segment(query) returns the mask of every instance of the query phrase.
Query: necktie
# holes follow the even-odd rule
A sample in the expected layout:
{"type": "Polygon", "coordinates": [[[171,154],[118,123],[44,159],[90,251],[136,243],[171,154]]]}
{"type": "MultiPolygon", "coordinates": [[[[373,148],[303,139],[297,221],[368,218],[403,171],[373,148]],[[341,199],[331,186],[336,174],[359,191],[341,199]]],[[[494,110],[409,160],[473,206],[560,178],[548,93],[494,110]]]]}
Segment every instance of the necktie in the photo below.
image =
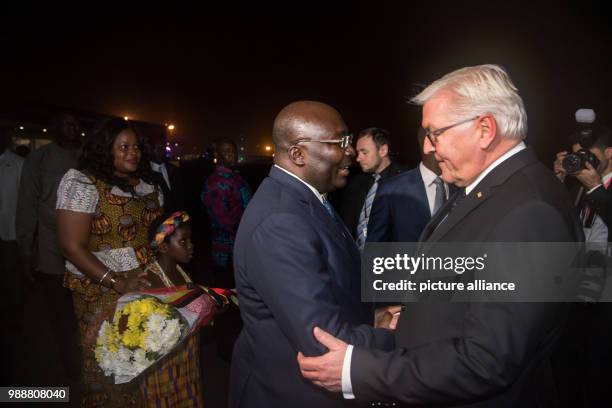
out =
{"type": "Polygon", "coordinates": [[[344,223],[341,218],[340,218],[331,204],[326,198],[324,196],[322,202],[324,207],[330,215],[341,233],[343,237],[348,238],[349,236],[348,231],[346,228],[344,223]]]}
{"type": "Polygon", "coordinates": [[[426,241],[430,238],[432,234],[444,221],[449,215],[458,205],[466,196],[464,188],[460,188],[450,197],[442,208],[433,216],[431,221],[426,227],[421,237],[421,241],[426,241]]]}
{"type": "Polygon", "coordinates": [[[459,204],[466,196],[465,192],[465,188],[459,188],[455,193],[449,200],[449,203],[439,215],[438,219],[440,220],[434,229],[438,227],[450,214],[459,204]]]}
{"type": "Polygon", "coordinates": [[[455,198],[451,204],[451,206],[448,212],[450,214],[466,196],[466,193],[465,188],[459,188],[454,195],[455,198]]]}
{"type": "Polygon", "coordinates": [[[323,204],[325,208],[328,212],[332,218],[335,218],[334,210],[332,206],[329,202],[324,196],[323,198],[323,204]]]}
{"type": "Polygon", "coordinates": [[[440,177],[436,177],[434,181],[436,188],[434,204],[432,216],[441,208],[446,201],[446,195],[445,190],[444,183],[440,177]]]}
{"type": "Polygon", "coordinates": [[[378,186],[378,182],[380,178],[380,174],[374,173],[373,175],[374,181],[373,185],[369,189],[361,211],[358,223],[357,230],[357,238],[356,242],[358,247],[360,251],[362,251],[367,237],[367,227],[371,210],[372,205],[377,191],[378,186]]]}

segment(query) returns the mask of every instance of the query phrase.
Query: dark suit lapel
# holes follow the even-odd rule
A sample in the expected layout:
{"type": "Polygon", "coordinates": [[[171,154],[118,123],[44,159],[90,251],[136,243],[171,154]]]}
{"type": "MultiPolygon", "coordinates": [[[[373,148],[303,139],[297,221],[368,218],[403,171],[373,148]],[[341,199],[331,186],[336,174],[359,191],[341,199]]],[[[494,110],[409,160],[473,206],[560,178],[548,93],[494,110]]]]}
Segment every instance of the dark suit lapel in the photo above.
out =
{"type": "Polygon", "coordinates": [[[295,193],[299,201],[306,205],[311,216],[321,223],[323,227],[338,237],[338,240],[344,240],[358,253],[357,247],[351,235],[339,215],[335,211],[335,219],[329,213],[315,195],[304,183],[281,170],[273,166],[271,169],[269,176],[289,188],[295,193]]]}
{"type": "MultiPolygon", "coordinates": [[[[495,188],[505,183],[506,180],[519,170],[528,165],[538,161],[531,149],[527,148],[512,156],[503,162],[490,172],[456,207],[440,225],[440,222],[446,211],[439,211],[436,216],[426,227],[421,237],[421,242],[433,243],[441,240],[444,236],[461,222],[461,220],[483,203],[495,192],[495,188]]],[[[443,208],[444,209],[453,203],[449,201],[443,208]]],[[[426,250],[429,246],[424,244],[422,249],[426,250]]]]}

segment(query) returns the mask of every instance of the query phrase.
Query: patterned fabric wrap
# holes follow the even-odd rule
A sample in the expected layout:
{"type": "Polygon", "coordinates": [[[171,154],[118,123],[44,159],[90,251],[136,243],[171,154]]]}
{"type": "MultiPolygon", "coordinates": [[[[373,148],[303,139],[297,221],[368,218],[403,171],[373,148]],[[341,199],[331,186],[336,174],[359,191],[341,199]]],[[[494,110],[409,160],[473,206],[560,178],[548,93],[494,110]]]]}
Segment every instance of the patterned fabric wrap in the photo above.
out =
{"type": "Polygon", "coordinates": [[[158,228],[154,239],[150,242],[150,246],[153,250],[157,249],[160,244],[168,237],[172,235],[178,227],[179,228],[183,224],[189,221],[190,217],[185,211],[178,211],[171,214],[158,228]]]}
{"type": "Polygon", "coordinates": [[[139,384],[141,401],[142,407],[166,408],[189,407],[199,408],[204,406],[200,375],[200,333],[196,331],[191,334],[176,351],[167,356],[157,364],[155,368],[147,373],[139,384]]]}
{"type": "Polygon", "coordinates": [[[216,266],[225,267],[229,266],[236,234],[241,217],[251,197],[251,191],[245,180],[236,172],[229,168],[222,166],[217,166],[214,171],[205,181],[201,195],[201,199],[206,208],[211,225],[211,254],[216,266]]]}

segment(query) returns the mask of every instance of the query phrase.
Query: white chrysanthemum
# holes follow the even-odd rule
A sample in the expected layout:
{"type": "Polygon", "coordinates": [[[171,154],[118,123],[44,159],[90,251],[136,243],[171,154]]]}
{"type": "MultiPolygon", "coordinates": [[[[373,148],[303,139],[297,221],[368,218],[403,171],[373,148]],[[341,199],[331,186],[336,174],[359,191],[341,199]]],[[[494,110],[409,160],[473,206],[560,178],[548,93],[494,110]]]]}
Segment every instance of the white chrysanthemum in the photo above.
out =
{"type": "Polygon", "coordinates": [[[165,318],[159,314],[155,313],[150,316],[148,321],[146,325],[147,335],[145,339],[145,349],[149,351],[155,352],[159,352],[162,348],[161,337],[162,339],[162,333],[165,328],[166,324],[165,318]]]}
{"type": "Polygon", "coordinates": [[[162,346],[162,353],[166,353],[169,352],[179,339],[181,334],[181,328],[180,323],[178,319],[172,319],[166,321],[166,326],[162,334],[161,340],[162,346]]]}
{"type": "Polygon", "coordinates": [[[143,349],[139,349],[134,351],[133,356],[133,368],[136,375],[143,371],[153,363],[146,358],[146,353],[143,349]]]}
{"type": "Polygon", "coordinates": [[[159,353],[164,354],[171,350],[180,338],[181,332],[181,327],[178,319],[169,319],[157,314],[152,314],[147,323],[147,336],[145,340],[145,346],[146,350],[159,353]]]}

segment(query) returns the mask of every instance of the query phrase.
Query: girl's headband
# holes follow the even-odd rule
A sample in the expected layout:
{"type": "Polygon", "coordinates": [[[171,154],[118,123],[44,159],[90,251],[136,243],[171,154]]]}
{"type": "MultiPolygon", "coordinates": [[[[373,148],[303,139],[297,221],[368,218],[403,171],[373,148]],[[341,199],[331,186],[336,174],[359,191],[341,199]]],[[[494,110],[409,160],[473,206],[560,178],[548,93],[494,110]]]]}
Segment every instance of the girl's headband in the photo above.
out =
{"type": "Polygon", "coordinates": [[[173,234],[177,228],[190,219],[189,215],[184,211],[179,211],[171,214],[158,228],[154,238],[150,243],[152,249],[157,249],[161,243],[165,240],[165,238],[173,234]]]}

